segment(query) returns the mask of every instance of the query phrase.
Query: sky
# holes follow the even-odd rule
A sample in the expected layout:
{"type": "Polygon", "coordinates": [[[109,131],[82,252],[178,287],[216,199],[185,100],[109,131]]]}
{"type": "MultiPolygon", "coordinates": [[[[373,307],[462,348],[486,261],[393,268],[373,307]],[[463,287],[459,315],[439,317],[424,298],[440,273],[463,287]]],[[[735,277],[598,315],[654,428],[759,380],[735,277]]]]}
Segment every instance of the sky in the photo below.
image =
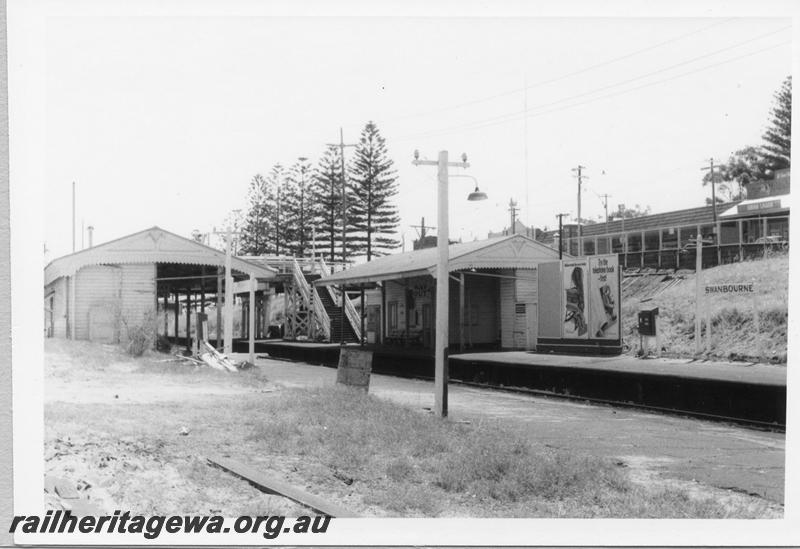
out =
{"type": "Polygon", "coordinates": [[[346,143],[355,143],[367,120],[377,122],[397,172],[401,235],[408,250],[423,216],[427,225],[436,225],[436,168],[412,165],[414,149],[430,160],[446,149],[454,161],[466,152],[471,167],[450,172],[475,178],[490,200],[475,203],[465,201],[474,184],[469,177],[450,178],[450,237],[472,240],[509,225],[508,201],[517,200],[524,224],[557,228],[556,213],[577,214],[577,184],[572,168],[583,165],[582,217],[602,217],[604,194],[612,211],[619,205],[649,207],[653,213],[703,205],[711,190],[700,185],[709,157],[724,161],[734,150],[761,143],[775,92],[791,71],[791,19],[755,17],[672,18],[506,17],[269,17],[229,15],[198,17],[176,13],[172,16],[48,16],[43,47],[44,173],[46,261],[71,252],[71,183],[77,188],[77,247],[81,248],[81,226],[93,226],[95,244],[156,225],[182,235],[222,228],[229,211],[246,207],[247,184],[256,173],[266,174],[275,162],[290,165],[301,155],[316,163],[328,143],[338,142],[341,127],[346,143]]]}

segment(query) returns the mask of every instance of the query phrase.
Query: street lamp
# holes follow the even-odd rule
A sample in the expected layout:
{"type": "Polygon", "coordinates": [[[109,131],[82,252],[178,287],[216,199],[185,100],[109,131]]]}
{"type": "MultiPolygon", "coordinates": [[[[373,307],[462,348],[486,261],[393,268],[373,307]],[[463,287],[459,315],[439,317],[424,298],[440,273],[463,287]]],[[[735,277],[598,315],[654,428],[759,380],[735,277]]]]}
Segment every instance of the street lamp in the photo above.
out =
{"type": "Polygon", "coordinates": [[[449,177],[451,178],[456,177],[469,178],[475,182],[475,190],[468,195],[467,200],[470,201],[479,201],[486,200],[488,197],[485,192],[480,191],[477,179],[473,176],[466,174],[450,174],[449,177]]]}
{"type": "MultiPolygon", "coordinates": [[[[448,352],[449,336],[449,276],[448,181],[449,177],[448,170],[449,166],[468,168],[467,155],[462,153],[461,162],[448,162],[448,151],[439,151],[438,161],[419,160],[419,151],[415,150],[413,164],[438,166],[438,191],[437,218],[439,231],[437,239],[438,258],[436,270],[435,351],[435,412],[440,417],[447,417],[448,352]]],[[[485,200],[488,196],[479,190],[476,182],[476,189],[469,195],[468,200],[485,200]]],[[[464,175],[458,174],[454,177],[461,177],[464,175]]]]}

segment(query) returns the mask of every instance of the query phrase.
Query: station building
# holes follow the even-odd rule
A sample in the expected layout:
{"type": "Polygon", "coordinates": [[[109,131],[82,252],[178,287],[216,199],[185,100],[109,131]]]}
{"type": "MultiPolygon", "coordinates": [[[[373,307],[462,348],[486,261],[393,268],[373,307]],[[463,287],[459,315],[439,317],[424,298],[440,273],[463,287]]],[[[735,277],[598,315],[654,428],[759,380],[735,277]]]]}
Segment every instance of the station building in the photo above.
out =
{"type": "MultiPolygon", "coordinates": [[[[47,337],[65,338],[113,343],[125,338],[125,326],[153,322],[154,333],[177,339],[180,311],[186,311],[185,334],[191,333],[191,311],[204,311],[206,303],[215,298],[219,305],[224,287],[225,253],[157,227],[153,227],[136,233],[55,259],[46,266],[44,276],[45,333],[47,337]],[[173,322],[168,323],[166,313],[158,320],[158,310],[173,311],[173,322]]],[[[249,296],[251,287],[262,297],[276,273],[274,269],[232,256],[231,263],[235,292],[249,296]]]]}
{"type": "MultiPolygon", "coordinates": [[[[539,304],[538,268],[541,263],[558,261],[558,251],[520,234],[516,234],[472,242],[449,244],[450,296],[449,311],[450,349],[536,349],[538,336],[539,304]]],[[[347,291],[368,287],[365,334],[367,343],[395,345],[428,349],[434,346],[436,290],[435,274],[438,256],[438,248],[426,248],[384,256],[317,280],[315,286],[344,286],[347,291]]]]}

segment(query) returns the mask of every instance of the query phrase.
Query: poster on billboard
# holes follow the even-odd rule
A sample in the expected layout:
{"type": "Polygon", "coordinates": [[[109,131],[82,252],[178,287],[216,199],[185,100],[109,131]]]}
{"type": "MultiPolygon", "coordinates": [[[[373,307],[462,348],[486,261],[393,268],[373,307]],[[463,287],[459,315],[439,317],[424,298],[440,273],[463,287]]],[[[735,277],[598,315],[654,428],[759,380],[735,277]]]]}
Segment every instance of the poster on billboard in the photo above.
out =
{"type": "Polygon", "coordinates": [[[587,319],[587,264],[586,260],[570,260],[563,262],[562,278],[563,298],[564,309],[563,307],[562,337],[566,339],[588,338],[589,334],[587,319]]]}
{"type": "Polygon", "coordinates": [[[617,254],[589,257],[589,282],[588,313],[589,337],[595,339],[619,339],[620,335],[619,300],[619,262],[617,254]]]}

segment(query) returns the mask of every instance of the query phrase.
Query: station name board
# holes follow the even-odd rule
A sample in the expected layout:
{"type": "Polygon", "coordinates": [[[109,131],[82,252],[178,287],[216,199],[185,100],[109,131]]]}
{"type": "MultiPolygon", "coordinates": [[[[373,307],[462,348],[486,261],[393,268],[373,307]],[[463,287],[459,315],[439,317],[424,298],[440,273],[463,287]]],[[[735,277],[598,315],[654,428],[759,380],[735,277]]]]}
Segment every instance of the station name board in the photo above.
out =
{"type": "Polygon", "coordinates": [[[714,294],[751,294],[755,293],[755,284],[751,282],[749,283],[733,283],[711,284],[705,285],[705,295],[714,294]]]}

